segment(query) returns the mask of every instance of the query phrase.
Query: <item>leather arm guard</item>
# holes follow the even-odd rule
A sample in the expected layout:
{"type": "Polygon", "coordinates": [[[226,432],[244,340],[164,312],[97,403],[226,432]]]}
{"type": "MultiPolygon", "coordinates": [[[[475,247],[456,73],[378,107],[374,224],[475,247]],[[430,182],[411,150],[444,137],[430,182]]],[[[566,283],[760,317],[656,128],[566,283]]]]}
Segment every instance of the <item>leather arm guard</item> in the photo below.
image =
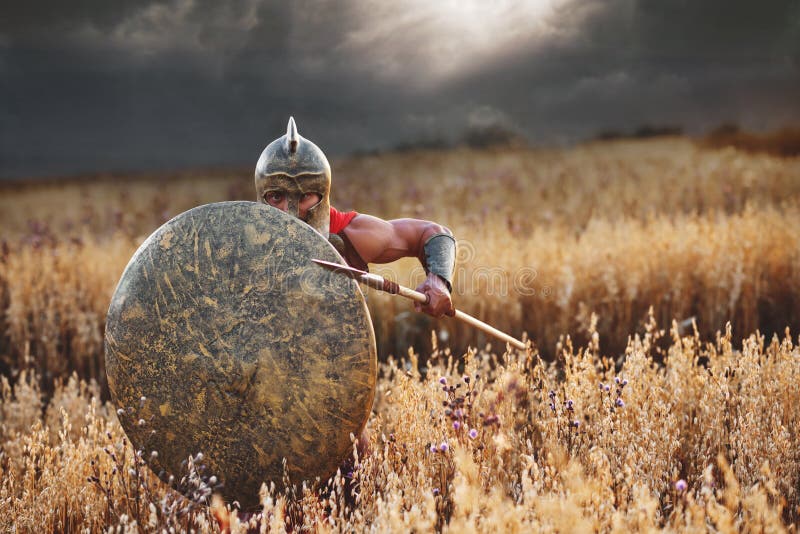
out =
{"type": "Polygon", "coordinates": [[[434,273],[445,282],[450,292],[452,292],[452,281],[455,267],[456,251],[456,240],[452,235],[440,233],[434,235],[427,240],[424,245],[424,267],[427,273],[434,273]]]}

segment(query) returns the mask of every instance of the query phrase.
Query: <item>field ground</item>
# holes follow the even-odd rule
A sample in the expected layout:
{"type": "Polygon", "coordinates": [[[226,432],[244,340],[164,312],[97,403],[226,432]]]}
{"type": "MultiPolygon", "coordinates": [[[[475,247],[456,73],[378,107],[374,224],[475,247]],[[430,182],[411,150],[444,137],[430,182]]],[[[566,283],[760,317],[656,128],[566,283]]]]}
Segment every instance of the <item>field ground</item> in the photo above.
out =
{"type": "MultiPolygon", "coordinates": [[[[459,307],[516,336],[528,335],[535,349],[528,359],[448,320],[436,321],[412,313],[408,304],[374,292],[367,294],[383,361],[374,413],[368,424],[372,446],[347,484],[338,478],[324,494],[310,488],[293,496],[274,491],[263,494],[266,519],[275,529],[313,525],[322,530],[442,530],[495,531],[763,530],[795,529],[800,515],[800,414],[800,351],[800,159],[701,147],[681,137],[652,140],[593,143],[562,151],[517,149],[422,151],[354,158],[333,163],[333,204],[387,218],[410,216],[435,220],[449,226],[460,241],[454,302],[459,307]]],[[[96,178],[0,186],[0,369],[4,378],[0,416],[0,514],[3,530],[97,531],[114,524],[125,530],[216,529],[207,508],[177,497],[143,467],[123,437],[114,406],[105,404],[102,335],[109,298],[126,263],[142,239],[170,217],[201,203],[253,197],[251,170],[96,178]]],[[[405,261],[373,269],[412,286],[421,276],[415,262],[405,261]]],[[[209,480],[191,478],[202,495],[209,480]]]]}

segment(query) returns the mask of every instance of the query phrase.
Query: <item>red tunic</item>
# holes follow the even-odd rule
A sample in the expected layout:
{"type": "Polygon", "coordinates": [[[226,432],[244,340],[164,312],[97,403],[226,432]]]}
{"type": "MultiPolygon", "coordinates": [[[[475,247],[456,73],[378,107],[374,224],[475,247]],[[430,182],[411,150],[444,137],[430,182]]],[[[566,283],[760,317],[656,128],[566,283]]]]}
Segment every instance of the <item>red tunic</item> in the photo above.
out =
{"type": "Polygon", "coordinates": [[[330,211],[329,233],[338,235],[341,239],[343,245],[343,249],[339,250],[348,265],[364,271],[368,271],[368,265],[362,258],[350,241],[344,230],[358,214],[356,211],[340,212],[331,206],[330,211]]]}
{"type": "Polygon", "coordinates": [[[354,211],[344,212],[340,212],[332,206],[330,208],[330,214],[329,233],[334,234],[339,234],[352,220],[358,213],[354,211]]]}

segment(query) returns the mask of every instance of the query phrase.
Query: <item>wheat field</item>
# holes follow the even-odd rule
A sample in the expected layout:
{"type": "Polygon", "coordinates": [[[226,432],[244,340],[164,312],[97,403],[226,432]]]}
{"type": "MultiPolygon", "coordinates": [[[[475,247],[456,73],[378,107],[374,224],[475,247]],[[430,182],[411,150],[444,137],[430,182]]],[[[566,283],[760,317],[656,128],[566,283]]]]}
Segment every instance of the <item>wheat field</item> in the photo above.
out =
{"type": "MultiPolygon", "coordinates": [[[[449,319],[437,321],[412,312],[408,303],[370,291],[367,296],[378,339],[381,368],[366,453],[354,460],[354,472],[285,492],[266,486],[262,492],[263,512],[251,528],[271,531],[632,531],[794,531],[800,515],[800,448],[798,444],[800,379],[800,159],[705,148],[681,137],[654,140],[594,143],[563,150],[508,149],[427,151],[356,157],[333,163],[333,205],[388,218],[410,216],[435,220],[450,227],[460,242],[453,300],[456,306],[532,343],[531,353],[511,352],[449,319]]],[[[234,532],[248,529],[237,514],[213,499],[214,481],[202,473],[202,458],[193,458],[179,482],[189,500],[166,487],[144,466],[154,451],[133,451],[117,418],[135,416],[136,407],[115,407],[106,401],[102,348],[104,319],[112,291],[131,254],[147,235],[169,218],[200,203],[253,198],[251,169],[144,176],[112,176],[0,186],[0,370],[3,376],[0,415],[0,520],[4,531],[219,531],[218,516],[234,532]]],[[[421,269],[411,260],[373,269],[412,286],[421,279],[421,269]]]]}

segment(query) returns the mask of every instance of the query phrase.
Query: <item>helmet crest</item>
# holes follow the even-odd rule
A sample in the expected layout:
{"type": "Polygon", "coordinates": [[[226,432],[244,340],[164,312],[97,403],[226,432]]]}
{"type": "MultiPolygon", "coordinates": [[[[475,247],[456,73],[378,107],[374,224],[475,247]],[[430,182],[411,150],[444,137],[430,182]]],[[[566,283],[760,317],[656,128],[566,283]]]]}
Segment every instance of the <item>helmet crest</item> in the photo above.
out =
{"type": "Polygon", "coordinates": [[[297,129],[296,124],[292,116],[291,118],[290,116],[289,121],[287,128],[286,138],[289,145],[289,150],[292,154],[296,153],[297,147],[299,143],[299,135],[297,129]]]}

